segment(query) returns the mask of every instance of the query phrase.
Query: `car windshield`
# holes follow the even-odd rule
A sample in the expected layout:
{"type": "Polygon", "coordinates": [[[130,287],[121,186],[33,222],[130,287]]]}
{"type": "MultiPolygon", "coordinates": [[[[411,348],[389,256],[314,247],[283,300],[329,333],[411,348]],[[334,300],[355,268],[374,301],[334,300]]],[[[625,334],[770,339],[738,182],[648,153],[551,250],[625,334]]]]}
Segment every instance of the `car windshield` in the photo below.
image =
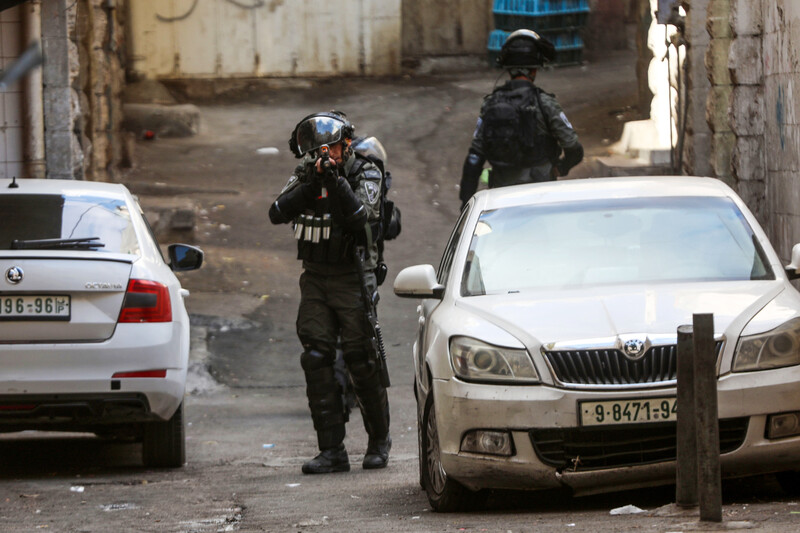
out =
{"type": "Polygon", "coordinates": [[[483,212],[474,230],[462,279],[461,292],[464,296],[513,292],[530,289],[578,287],[602,284],[656,283],[663,282],[775,279],[764,254],[743,214],[731,199],[704,197],[660,197],[594,201],[513,207],[483,212]]]}
{"type": "Polygon", "coordinates": [[[101,253],[139,254],[139,245],[126,202],[122,200],[86,195],[31,194],[0,195],[0,250],[24,248],[51,249],[86,249],[101,253]],[[53,240],[52,244],[36,241],[53,240]]]}

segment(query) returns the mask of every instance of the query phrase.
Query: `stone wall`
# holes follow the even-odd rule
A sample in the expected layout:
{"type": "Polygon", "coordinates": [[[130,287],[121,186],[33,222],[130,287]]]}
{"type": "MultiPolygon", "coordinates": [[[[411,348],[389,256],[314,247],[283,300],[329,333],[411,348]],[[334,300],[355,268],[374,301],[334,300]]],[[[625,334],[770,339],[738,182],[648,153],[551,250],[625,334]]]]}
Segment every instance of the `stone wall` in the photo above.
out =
{"type": "MultiPolygon", "coordinates": [[[[735,20],[736,27],[754,28],[758,26],[762,28],[761,47],[756,49],[761,56],[760,66],[763,70],[763,81],[758,94],[762,103],[759,109],[763,123],[763,144],[747,147],[751,150],[759,150],[763,157],[752,161],[743,156],[738,163],[743,173],[751,171],[754,175],[765,174],[766,187],[766,209],[768,213],[768,230],[782,257],[788,261],[792,246],[800,241],[800,150],[800,128],[798,124],[798,112],[800,108],[800,93],[795,92],[794,86],[800,74],[800,3],[795,0],[762,0],[760,14],[757,10],[750,11],[742,4],[735,20]]],[[[743,60],[748,61],[747,53],[743,53],[743,60]]]]}
{"type": "Polygon", "coordinates": [[[45,60],[43,69],[46,169],[48,178],[77,179],[108,181],[112,179],[123,157],[122,113],[120,96],[124,85],[124,69],[122,64],[124,39],[121,21],[117,19],[119,1],[97,0],[42,0],[42,41],[45,60]]]}
{"type": "Polygon", "coordinates": [[[706,105],[711,86],[706,71],[706,58],[710,40],[706,22],[710,0],[694,0],[684,5],[686,12],[685,31],[687,44],[685,61],[687,106],[683,150],[683,172],[688,175],[707,176],[715,176],[710,158],[712,141],[712,132],[706,119],[706,105]]]}
{"type": "Polygon", "coordinates": [[[78,56],[79,71],[74,83],[80,99],[81,116],[78,126],[85,159],[84,170],[87,180],[107,181],[113,178],[123,156],[123,145],[121,95],[125,81],[125,73],[123,61],[125,57],[124,20],[125,11],[121,1],[111,2],[104,0],[78,0],[74,32],[71,36],[75,44],[78,56]]]}
{"type": "MultiPolygon", "coordinates": [[[[800,241],[800,184],[797,179],[800,168],[800,132],[797,119],[798,99],[793,89],[800,72],[800,2],[793,0],[691,0],[689,13],[691,17],[707,1],[707,44],[695,21],[690,44],[705,45],[705,75],[709,82],[705,117],[712,136],[707,156],[711,166],[709,174],[726,182],[737,191],[763,225],[782,258],[788,261],[792,245],[800,241]]],[[[695,153],[687,159],[686,173],[696,173],[702,166],[703,136],[693,133],[688,139],[695,153]]],[[[689,79],[697,90],[691,90],[694,100],[690,108],[690,120],[698,121],[698,107],[702,94],[702,70],[692,68],[689,79]]]]}

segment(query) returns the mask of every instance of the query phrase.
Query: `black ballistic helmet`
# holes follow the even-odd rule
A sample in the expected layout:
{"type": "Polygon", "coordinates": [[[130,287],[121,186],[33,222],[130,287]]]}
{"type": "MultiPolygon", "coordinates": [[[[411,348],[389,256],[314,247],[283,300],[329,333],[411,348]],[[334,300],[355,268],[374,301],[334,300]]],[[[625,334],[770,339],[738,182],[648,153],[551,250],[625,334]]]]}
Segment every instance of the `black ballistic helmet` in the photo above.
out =
{"type": "Polygon", "coordinates": [[[555,60],[555,47],[551,42],[531,30],[521,29],[513,32],[508,36],[499,53],[496,62],[501,68],[536,68],[542,66],[545,62],[555,60]]]}
{"type": "Polygon", "coordinates": [[[290,148],[297,158],[301,158],[305,154],[318,149],[324,145],[331,145],[353,138],[354,127],[347,119],[344,113],[336,111],[311,114],[301,120],[296,126],[289,141],[290,148]]]}

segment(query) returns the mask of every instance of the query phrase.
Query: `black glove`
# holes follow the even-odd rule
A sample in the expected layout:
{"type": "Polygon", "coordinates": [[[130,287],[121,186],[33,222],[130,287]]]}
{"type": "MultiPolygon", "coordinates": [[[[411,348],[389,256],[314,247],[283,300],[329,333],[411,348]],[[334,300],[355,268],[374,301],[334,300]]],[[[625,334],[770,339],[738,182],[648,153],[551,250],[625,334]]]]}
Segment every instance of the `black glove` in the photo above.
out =
{"type": "Polygon", "coordinates": [[[280,196],[272,205],[269,210],[269,215],[270,221],[274,224],[281,224],[290,222],[297,216],[303,212],[307,207],[312,206],[315,197],[313,185],[303,183],[290,191],[280,196]]]}

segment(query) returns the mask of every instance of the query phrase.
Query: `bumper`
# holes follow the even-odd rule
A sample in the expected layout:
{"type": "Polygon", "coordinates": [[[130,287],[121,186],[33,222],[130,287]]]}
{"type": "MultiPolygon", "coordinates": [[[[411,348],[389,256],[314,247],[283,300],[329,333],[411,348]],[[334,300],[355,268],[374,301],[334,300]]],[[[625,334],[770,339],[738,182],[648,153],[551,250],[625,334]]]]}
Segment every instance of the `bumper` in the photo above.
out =
{"type": "MultiPolygon", "coordinates": [[[[547,386],[505,386],[473,384],[454,380],[434,380],[433,391],[438,427],[442,464],[448,475],[474,490],[482,488],[541,489],[570,487],[577,495],[675,483],[675,460],[582,470],[580,466],[556,467],[545,463],[537,453],[530,434],[531,429],[558,428],[567,431],[578,426],[578,402],[583,400],[636,399],[675,395],[675,389],[639,391],[581,391],[558,389],[547,386]],[[515,453],[507,458],[460,451],[461,439],[466,432],[475,429],[492,429],[510,432],[515,453]]],[[[727,375],[719,380],[718,399],[720,420],[740,418],[748,422],[740,437],[741,444],[720,456],[723,477],[735,477],[800,468],[800,436],[771,440],[764,437],[768,414],[800,410],[800,367],[753,373],[727,375]]],[[[614,428],[629,428],[632,439],[643,426],[633,424],[614,428]]]]}
{"type": "MultiPolygon", "coordinates": [[[[150,324],[119,324],[113,336],[106,341],[98,343],[30,344],[0,344],[0,408],[5,400],[10,407],[0,409],[0,431],[7,425],[16,425],[19,412],[12,408],[16,401],[28,405],[41,405],[42,417],[27,417],[31,427],[48,419],[46,413],[54,411],[43,406],[74,402],[91,407],[77,410],[82,413],[94,413],[104,423],[121,423],[145,419],[168,420],[183,399],[188,361],[188,331],[180,322],[150,324]],[[125,409],[98,408],[95,401],[101,397],[108,406],[125,403],[126,399],[140,397],[145,407],[128,416],[125,409]],[[115,373],[166,368],[166,378],[112,378],[115,373]]],[[[59,417],[65,429],[70,428],[70,422],[65,418],[59,417]]]]}

